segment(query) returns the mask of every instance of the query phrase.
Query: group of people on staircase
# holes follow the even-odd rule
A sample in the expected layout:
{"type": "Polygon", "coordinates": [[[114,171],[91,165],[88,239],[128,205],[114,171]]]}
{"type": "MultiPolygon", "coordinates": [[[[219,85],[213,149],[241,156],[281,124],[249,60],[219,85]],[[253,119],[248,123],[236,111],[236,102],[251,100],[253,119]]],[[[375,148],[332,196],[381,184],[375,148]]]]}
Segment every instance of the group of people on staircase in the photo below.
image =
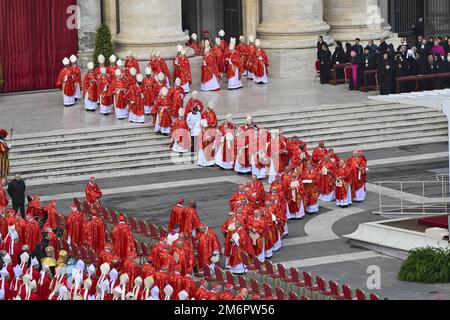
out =
{"type": "Polygon", "coordinates": [[[244,36],[239,36],[239,44],[236,43],[236,38],[231,37],[229,45],[225,39],[225,32],[221,30],[215,40],[214,45],[207,37],[199,44],[197,34],[192,34],[190,41],[186,44],[193,49],[196,55],[203,56],[201,91],[215,91],[220,90],[220,80],[225,77],[228,81],[228,90],[240,89],[244,86],[241,81],[242,77],[252,80],[257,84],[268,84],[269,61],[265,51],[261,47],[261,41],[250,35],[247,43],[244,36]]]}
{"type": "Polygon", "coordinates": [[[352,201],[364,201],[367,167],[367,160],[362,151],[355,150],[351,158],[345,160],[340,158],[332,149],[326,149],[323,142],[309,154],[307,144],[297,136],[287,138],[281,129],[270,131],[257,125],[249,114],[244,124],[238,126],[230,113],[220,124],[210,102],[205,111],[199,112],[197,106],[201,103],[194,102],[188,105],[196,105],[185,119],[184,109],[180,109],[180,113],[171,130],[171,147],[173,152],[183,154],[193,154],[197,156],[197,164],[202,167],[210,167],[217,166],[224,170],[233,170],[240,174],[251,174],[260,180],[268,178],[269,184],[275,181],[282,182],[284,191],[288,190],[287,196],[293,195],[298,207],[292,207],[292,215],[298,217],[299,211],[302,217],[305,211],[312,213],[317,212],[317,200],[328,201],[336,201],[337,205],[344,207],[352,204],[352,201]]]}

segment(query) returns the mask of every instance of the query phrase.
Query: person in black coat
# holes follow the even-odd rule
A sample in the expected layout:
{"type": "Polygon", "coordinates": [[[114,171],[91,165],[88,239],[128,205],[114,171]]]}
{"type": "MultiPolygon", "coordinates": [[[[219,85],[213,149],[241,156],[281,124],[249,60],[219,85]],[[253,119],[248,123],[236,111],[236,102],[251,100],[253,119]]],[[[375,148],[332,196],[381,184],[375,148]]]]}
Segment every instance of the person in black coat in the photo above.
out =
{"type": "MultiPolygon", "coordinates": [[[[346,57],[342,42],[341,41],[337,41],[335,50],[332,56],[332,66],[338,64],[345,64],[346,62],[346,57]]],[[[344,69],[337,69],[336,79],[344,79],[345,77],[344,73],[344,69]]]]}
{"type": "Polygon", "coordinates": [[[369,47],[366,47],[364,50],[364,54],[363,58],[364,62],[364,70],[375,70],[376,68],[376,60],[375,55],[372,55],[369,47]]]}
{"type": "Polygon", "coordinates": [[[370,54],[371,56],[376,57],[376,53],[378,48],[377,45],[375,45],[373,40],[369,40],[368,43],[367,48],[369,48],[370,54]]]}
{"type": "Polygon", "coordinates": [[[356,51],[352,51],[352,59],[350,63],[351,65],[349,83],[349,89],[352,90],[356,90],[360,89],[363,85],[363,76],[364,66],[363,55],[359,55],[356,51]],[[354,75],[355,71],[356,73],[356,80],[355,82],[354,75]]]}
{"type": "MultiPolygon", "coordinates": [[[[446,73],[450,73],[450,51],[447,55],[446,60],[444,62],[444,72],[446,73]]],[[[442,84],[444,88],[450,88],[450,79],[446,79],[442,81],[442,84]]]]}
{"type": "Polygon", "coordinates": [[[406,75],[409,76],[417,76],[419,73],[419,65],[418,61],[419,55],[417,54],[416,47],[413,47],[413,49],[408,50],[407,54],[406,63],[406,75]]]}
{"type": "MultiPolygon", "coordinates": [[[[363,72],[365,71],[376,70],[376,56],[370,52],[370,48],[368,46],[364,49],[363,62],[363,72]]],[[[376,80],[374,75],[367,75],[367,80],[366,78],[367,86],[375,86],[376,84],[376,80]]],[[[364,79],[363,77],[363,81],[364,83],[364,79]]]]}
{"type": "MultiPolygon", "coordinates": [[[[437,73],[437,68],[434,57],[431,53],[428,57],[427,62],[424,68],[424,74],[426,75],[433,74],[437,73]]],[[[428,90],[434,90],[435,88],[435,81],[433,80],[424,80],[420,82],[421,90],[425,91],[428,90]]]]}
{"type": "Polygon", "coordinates": [[[323,36],[318,36],[317,49],[317,60],[320,60],[322,48],[322,44],[324,43],[323,36]]]}
{"type": "MultiPolygon", "coordinates": [[[[395,78],[403,77],[407,76],[406,69],[407,69],[406,64],[406,62],[404,56],[400,53],[399,52],[396,56],[395,61],[395,78]]],[[[400,93],[403,93],[408,91],[408,84],[404,82],[400,82],[400,93]]]]}
{"type": "Polygon", "coordinates": [[[325,42],[322,45],[322,49],[320,57],[320,64],[321,62],[320,69],[320,76],[321,84],[326,84],[327,82],[328,84],[331,79],[331,61],[332,56],[328,46],[325,42]]]}
{"type": "Polygon", "coordinates": [[[346,61],[344,62],[349,63],[350,63],[352,59],[351,54],[352,49],[352,45],[351,44],[347,42],[345,45],[345,51],[346,61]]]}
{"type": "Polygon", "coordinates": [[[15,179],[9,182],[8,185],[7,191],[10,197],[11,197],[13,209],[14,209],[15,213],[17,213],[19,209],[23,219],[24,217],[25,219],[25,195],[26,187],[25,183],[21,178],[20,174],[16,174],[15,179]]]}
{"type": "Polygon", "coordinates": [[[381,54],[381,56],[378,58],[382,59],[382,55],[386,53],[388,52],[388,45],[385,40],[386,39],[381,39],[380,41],[380,45],[378,46],[378,50],[381,54]]]}
{"type": "Polygon", "coordinates": [[[394,93],[393,86],[393,72],[392,74],[393,65],[392,61],[389,57],[388,53],[384,53],[382,57],[378,60],[377,67],[378,72],[377,73],[380,89],[380,95],[388,95],[394,93]]]}
{"type": "Polygon", "coordinates": [[[353,45],[352,50],[356,52],[358,54],[356,55],[362,56],[364,52],[363,46],[361,45],[360,44],[360,39],[358,38],[355,39],[355,44],[353,45]]]}

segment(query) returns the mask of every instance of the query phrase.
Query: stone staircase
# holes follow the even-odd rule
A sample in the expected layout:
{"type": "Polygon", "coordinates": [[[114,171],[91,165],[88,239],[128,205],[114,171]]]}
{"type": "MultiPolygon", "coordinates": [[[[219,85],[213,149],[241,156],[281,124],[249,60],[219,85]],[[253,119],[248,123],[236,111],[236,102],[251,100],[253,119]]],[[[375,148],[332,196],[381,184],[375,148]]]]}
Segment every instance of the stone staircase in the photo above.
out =
{"type": "MultiPolygon", "coordinates": [[[[172,162],[168,138],[154,133],[147,125],[124,124],[119,126],[115,126],[54,131],[40,134],[15,135],[11,157],[11,173],[20,172],[28,182],[39,181],[43,183],[58,180],[84,178],[92,174],[110,175],[119,173],[136,174],[146,170],[150,172],[156,168],[176,169],[177,164],[172,162]]],[[[280,110],[254,113],[253,118],[256,123],[268,129],[283,128],[285,135],[289,137],[297,135],[312,148],[321,140],[325,140],[328,147],[334,147],[337,152],[348,152],[356,148],[365,150],[440,142],[447,141],[448,131],[446,118],[440,112],[426,108],[371,102],[361,104],[327,105],[316,107],[280,110]]],[[[235,120],[239,125],[245,122],[246,114],[235,115],[235,120]]]]}

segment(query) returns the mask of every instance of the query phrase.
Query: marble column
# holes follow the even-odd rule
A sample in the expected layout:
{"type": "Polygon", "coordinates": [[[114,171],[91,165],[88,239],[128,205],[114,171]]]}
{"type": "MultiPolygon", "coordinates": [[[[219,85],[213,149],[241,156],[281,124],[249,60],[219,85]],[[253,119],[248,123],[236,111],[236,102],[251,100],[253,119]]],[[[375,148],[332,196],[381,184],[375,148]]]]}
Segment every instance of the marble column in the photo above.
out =
{"type": "Polygon", "coordinates": [[[331,28],[330,34],[335,40],[348,41],[354,41],[357,36],[363,41],[380,39],[381,38],[387,38],[390,34],[391,28],[382,17],[382,11],[377,0],[324,0],[324,18],[331,28]]]}
{"type": "Polygon", "coordinates": [[[87,63],[93,59],[93,55],[95,47],[96,34],[97,30],[101,23],[101,0],[78,0],[77,5],[79,6],[80,20],[80,29],[78,29],[78,53],[79,65],[82,69],[86,69],[87,63]]]}
{"type": "Polygon", "coordinates": [[[259,25],[259,0],[244,0],[243,3],[243,35],[247,38],[251,35],[256,38],[257,33],[257,29],[259,25]]]}
{"type": "Polygon", "coordinates": [[[270,75],[279,78],[305,78],[312,79],[315,75],[314,63],[316,59],[316,44],[318,35],[326,35],[330,28],[327,23],[323,20],[323,0],[286,0],[282,1],[274,0],[263,0],[262,10],[263,20],[257,30],[261,38],[262,47],[267,51],[271,64],[270,75]]]}
{"type": "Polygon", "coordinates": [[[189,37],[185,35],[182,29],[182,8],[180,0],[135,0],[131,1],[119,0],[119,11],[120,31],[114,39],[116,46],[116,51],[119,57],[125,57],[128,51],[132,51],[135,57],[142,61],[148,61],[152,50],[159,51],[164,58],[173,58],[177,53],[176,45],[185,43],[189,37]]]}

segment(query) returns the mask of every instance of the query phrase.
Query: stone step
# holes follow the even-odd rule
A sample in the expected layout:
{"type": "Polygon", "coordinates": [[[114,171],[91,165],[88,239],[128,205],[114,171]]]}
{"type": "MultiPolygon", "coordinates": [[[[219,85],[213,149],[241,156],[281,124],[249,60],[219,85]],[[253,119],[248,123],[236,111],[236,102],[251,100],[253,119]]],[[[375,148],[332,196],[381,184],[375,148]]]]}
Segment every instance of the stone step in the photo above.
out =
{"type": "MultiPolygon", "coordinates": [[[[357,136],[371,136],[380,134],[387,135],[394,135],[398,133],[409,132],[424,131],[438,129],[447,129],[448,125],[446,122],[443,122],[439,120],[423,122],[417,121],[418,124],[413,125],[403,122],[394,126],[377,123],[364,125],[346,126],[332,128],[328,129],[323,127],[312,130],[300,130],[295,128],[283,130],[285,134],[297,134],[300,139],[314,139],[314,137],[322,137],[322,140],[329,141],[338,138],[345,140],[346,139],[352,139],[357,136]]],[[[412,124],[417,123],[412,121],[412,124]]]]}
{"type": "MultiPolygon", "coordinates": [[[[288,117],[284,116],[274,115],[257,118],[253,117],[255,122],[258,124],[264,124],[296,119],[301,119],[307,121],[317,121],[318,119],[326,121],[333,121],[333,119],[338,117],[343,118],[356,119],[361,116],[368,117],[372,116],[392,115],[424,114],[428,114],[434,116],[443,116],[440,112],[421,107],[395,108],[391,106],[387,106],[382,109],[375,109],[369,108],[362,110],[352,110],[346,109],[333,111],[329,113],[317,112],[312,112],[307,114],[300,111],[299,112],[288,117]]],[[[246,119],[235,119],[236,124],[243,124],[246,119]]]]}
{"type": "MultiPolygon", "coordinates": [[[[136,161],[130,165],[121,165],[121,164],[84,167],[77,169],[70,169],[63,171],[38,172],[34,173],[24,173],[23,176],[28,181],[40,181],[40,183],[44,183],[43,181],[47,180],[51,183],[51,178],[59,178],[79,176],[88,176],[94,174],[104,174],[110,172],[114,172],[115,174],[123,172],[132,174],[138,170],[150,169],[155,169],[161,167],[173,167],[175,171],[180,164],[175,164],[170,160],[144,161],[136,161]]],[[[388,143],[372,143],[368,141],[358,146],[358,149],[367,150],[374,150],[386,147],[388,145],[392,147],[421,144],[441,142],[447,141],[447,137],[443,136],[431,136],[427,137],[414,138],[408,139],[400,136],[399,139],[388,143]]],[[[329,145],[329,147],[335,147],[336,153],[349,152],[355,149],[351,147],[333,145],[329,145]]]]}
{"type": "MultiPolygon", "coordinates": [[[[78,142],[71,144],[63,144],[61,145],[57,144],[46,147],[35,146],[26,148],[13,150],[12,155],[19,154],[36,153],[53,151],[72,150],[83,150],[86,148],[91,147],[108,146],[111,148],[117,147],[121,147],[127,143],[124,139],[116,138],[111,139],[87,141],[85,142],[78,142]]],[[[133,138],[128,142],[135,143],[139,142],[146,146],[153,146],[168,145],[168,137],[163,137],[166,139],[152,139],[145,135],[141,135],[133,138]]]]}
{"type": "Polygon", "coordinates": [[[32,157],[18,158],[14,159],[14,166],[36,165],[36,163],[43,164],[50,164],[80,162],[86,162],[95,159],[103,159],[114,158],[118,160],[135,156],[154,155],[168,152],[168,146],[169,145],[155,148],[142,147],[130,149],[126,153],[123,149],[111,150],[110,148],[106,149],[102,152],[96,151],[89,153],[71,153],[66,155],[54,157],[40,156],[41,155],[36,153],[37,157],[32,157]]]}
{"type": "Polygon", "coordinates": [[[166,149],[166,153],[154,153],[143,155],[133,155],[130,157],[126,157],[118,158],[112,155],[105,158],[99,158],[87,159],[84,161],[73,160],[56,163],[56,162],[43,163],[35,164],[29,163],[22,165],[15,165],[11,168],[16,171],[25,173],[30,172],[41,172],[56,171],[86,167],[114,164],[118,164],[122,165],[129,164],[131,165],[133,162],[147,160],[166,160],[171,158],[170,150],[166,149]]]}
{"type": "MultiPolygon", "coordinates": [[[[324,124],[313,126],[303,126],[284,127],[285,134],[296,134],[304,140],[311,136],[319,136],[324,140],[328,141],[332,140],[335,134],[352,133],[362,131],[365,136],[376,134],[377,136],[380,132],[387,133],[382,130],[389,129],[389,134],[394,134],[400,130],[405,130],[414,126],[414,131],[425,129],[426,130],[430,129],[443,128],[446,126],[446,121],[440,118],[422,119],[414,119],[414,121],[412,116],[407,122],[403,121],[398,123],[394,122],[385,122],[378,120],[368,122],[360,125],[350,122],[346,122],[338,123],[340,127],[330,128],[324,124]],[[298,127],[305,128],[299,131],[298,127]]],[[[96,147],[86,150],[81,154],[77,152],[79,149],[72,148],[72,146],[68,146],[69,150],[66,152],[57,151],[53,153],[45,152],[46,153],[23,154],[20,156],[13,154],[12,159],[16,159],[15,164],[21,164],[21,160],[30,163],[38,161],[51,162],[82,161],[93,158],[104,158],[108,154],[115,156],[130,157],[134,155],[142,154],[159,153],[167,151],[167,147],[169,143],[167,136],[166,139],[162,144],[157,144],[152,147],[145,146],[144,148],[140,145],[133,145],[133,147],[125,149],[121,146],[117,147],[118,151],[110,153],[115,150],[108,146],[103,148],[96,147]]],[[[354,139],[353,134],[346,139],[354,139]]]]}
{"type": "Polygon", "coordinates": [[[148,161],[144,161],[136,162],[132,164],[112,164],[106,166],[102,165],[98,166],[91,166],[83,167],[76,169],[72,169],[61,171],[43,171],[35,173],[27,174],[29,173],[22,174],[23,178],[28,180],[33,179],[50,179],[54,177],[67,177],[83,175],[90,175],[96,173],[116,172],[123,171],[130,171],[130,175],[134,169],[151,168],[162,166],[175,166],[175,164],[167,161],[168,160],[152,160],[148,161]]]}
{"type": "MultiPolygon", "coordinates": [[[[43,152],[33,152],[31,153],[25,152],[13,154],[12,155],[11,159],[22,161],[26,159],[33,159],[37,161],[40,159],[53,159],[76,156],[76,155],[80,155],[79,149],[66,148],[58,151],[53,150],[49,151],[43,150],[43,152]]],[[[160,143],[150,143],[146,141],[132,142],[121,145],[119,149],[125,153],[129,154],[137,150],[155,149],[156,150],[167,149],[165,148],[169,146],[168,137],[167,140],[160,143]]],[[[99,146],[93,145],[93,146],[82,149],[82,154],[84,155],[101,154],[99,153],[109,152],[117,149],[112,149],[109,145],[103,146],[99,146]]]]}
{"type": "MultiPolygon", "coordinates": [[[[73,129],[69,130],[63,129],[39,133],[39,137],[43,139],[46,138],[66,137],[72,135],[98,133],[102,133],[112,131],[119,131],[132,129],[133,130],[144,130],[149,127],[145,124],[131,124],[127,122],[122,123],[124,124],[101,127],[94,127],[73,129]]],[[[284,108],[281,110],[276,110],[278,115],[289,115],[297,113],[317,112],[329,110],[345,110],[349,108],[369,108],[388,106],[394,107],[399,109],[402,108],[412,108],[409,106],[399,105],[382,102],[369,101],[365,103],[344,104],[334,105],[326,105],[306,107],[300,107],[284,108]]],[[[36,139],[36,133],[29,133],[25,134],[14,134],[14,140],[24,140],[28,139],[32,140],[36,139]]],[[[252,117],[264,117],[273,115],[273,111],[263,111],[261,112],[256,112],[252,113],[252,117]]],[[[245,119],[247,114],[237,114],[233,116],[236,119],[245,119]]],[[[219,115],[219,119],[224,119],[225,115],[219,115]]]]}
{"type": "MultiPolygon", "coordinates": [[[[131,170],[137,163],[157,160],[163,162],[159,165],[170,165],[172,161],[171,157],[171,153],[166,151],[165,153],[135,156],[122,158],[119,163],[117,157],[109,157],[102,159],[92,159],[81,162],[72,161],[57,163],[50,162],[46,164],[41,164],[34,166],[31,164],[20,166],[13,166],[11,170],[25,174],[51,173],[53,176],[57,172],[79,169],[80,170],[94,168],[98,166],[113,164],[117,164],[131,170]]],[[[361,146],[367,145],[372,143],[379,144],[383,141],[385,136],[389,136],[391,143],[395,141],[399,142],[399,145],[404,145],[404,138],[413,139],[421,139],[438,136],[445,138],[447,133],[438,130],[430,130],[423,133],[416,131],[413,134],[405,133],[395,135],[389,134],[367,137],[358,137],[346,142],[341,139],[334,141],[331,139],[326,139],[328,147],[333,147],[337,150],[344,147],[351,148],[361,148],[361,146]]],[[[308,140],[303,140],[312,148],[319,140],[308,140]]]]}
{"type": "MultiPolygon", "coordinates": [[[[439,129],[437,130],[433,130],[422,132],[410,131],[402,133],[396,134],[394,137],[391,133],[374,135],[368,137],[360,135],[355,135],[352,140],[342,140],[342,138],[338,137],[331,139],[326,140],[328,147],[348,147],[352,146],[355,147],[362,146],[369,143],[378,143],[376,144],[385,143],[400,142],[403,140],[427,138],[436,137],[448,137],[447,129],[439,129]]],[[[309,145],[316,145],[319,141],[324,140],[317,137],[311,137],[307,139],[302,140],[309,145]]],[[[292,137],[294,134],[288,134],[287,137],[292,137]]],[[[400,143],[399,146],[403,146],[407,144],[400,143]]]]}
{"type": "MultiPolygon", "coordinates": [[[[116,127],[107,127],[103,132],[88,132],[80,133],[78,129],[73,133],[67,131],[65,135],[50,137],[51,138],[40,137],[38,141],[34,138],[28,138],[24,139],[18,138],[14,140],[14,149],[20,149],[27,146],[35,146],[70,143],[77,141],[81,141],[99,139],[110,139],[114,137],[119,138],[130,139],[144,134],[148,134],[150,139],[163,139],[164,137],[154,133],[152,128],[148,125],[135,127],[131,127],[127,125],[120,129],[116,127]]],[[[289,119],[300,119],[306,123],[308,122],[313,123],[329,121],[331,122],[338,121],[345,117],[347,119],[362,119],[359,114],[363,114],[367,118],[374,116],[380,117],[384,115],[389,116],[399,115],[426,114],[437,116],[442,116],[438,111],[431,111],[427,108],[402,106],[404,108],[398,108],[392,109],[391,105],[387,106],[382,106],[378,109],[364,107],[363,109],[353,110],[345,109],[338,113],[334,110],[330,110],[331,113],[324,113],[320,111],[313,111],[309,113],[305,113],[299,110],[295,111],[295,113],[290,115],[289,119]]],[[[295,120],[287,120],[285,115],[273,114],[269,116],[255,117],[255,121],[260,125],[264,127],[270,123],[274,126],[286,123],[295,123],[295,120]]],[[[237,118],[235,123],[240,124],[245,123],[245,118],[237,118]]]]}
{"type": "MultiPolygon", "coordinates": [[[[368,124],[383,123],[385,127],[389,125],[399,126],[399,122],[409,123],[412,120],[439,119],[429,121],[439,121],[444,122],[447,120],[441,115],[438,117],[425,113],[404,114],[400,115],[394,112],[390,112],[384,116],[376,113],[372,116],[365,114],[366,119],[357,114],[350,117],[345,117],[341,115],[328,118],[318,118],[313,121],[309,121],[305,119],[288,120],[283,122],[277,122],[271,125],[262,123],[266,129],[282,128],[287,131],[290,127],[296,128],[301,127],[303,132],[314,129],[348,126],[365,126],[368,124]]],[[[149,130],[147,137],[147,133],[141,134],[135,134],[112,138],[112,137],[94,139],[94,138],[87,140],[85,143],[79,142],[73,143],[74,140],[62,141],[58,143],[50,143],[50,145],[46,145],[42,142],[38,143],[30,144],[30,147],[24,145],[20,146],[14,146],[11,152],[12,157],[19,153],[42,152],[41,144],[45,146],[45,150],[60,150],[64,147],[72,149],[96,144],[100,145],[103,144],[114,145],[140,141],[152,141],[156,143],[167,140],[167,137],[155,134],[149,130]]]]}

